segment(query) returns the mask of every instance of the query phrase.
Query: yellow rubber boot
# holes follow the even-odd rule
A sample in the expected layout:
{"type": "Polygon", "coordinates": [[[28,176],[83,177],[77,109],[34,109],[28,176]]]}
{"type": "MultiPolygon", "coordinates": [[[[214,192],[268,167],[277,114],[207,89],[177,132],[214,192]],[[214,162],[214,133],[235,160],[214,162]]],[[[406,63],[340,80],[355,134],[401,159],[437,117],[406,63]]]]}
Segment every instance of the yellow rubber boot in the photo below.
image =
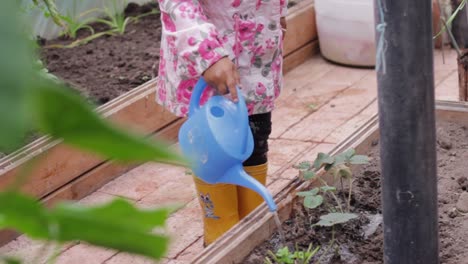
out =
{"type": "MultiPolygon", "coordinates": [[[[259,206],[264,200],[258,193],[253,191],[250,189],[238,186],[237,185],[238,202],[239,218],[242,219],[259,206]]],[[[257,180],[264,185],[266,185],[267,172],[268,168],[268,163],[254,166],[245,166],[244,169],[248,174],[257,180]]]]}
{"type": "Polygon", "coordinates": [[[233,226],[239,222],[237,192],[236,185],[224,184],[208,184],[199,179],[194,176],[194,180],[197,191],[197,195],[203,212],[204,232],[204,246],[207,246],[213,242],[227,231],[233,226]]]}

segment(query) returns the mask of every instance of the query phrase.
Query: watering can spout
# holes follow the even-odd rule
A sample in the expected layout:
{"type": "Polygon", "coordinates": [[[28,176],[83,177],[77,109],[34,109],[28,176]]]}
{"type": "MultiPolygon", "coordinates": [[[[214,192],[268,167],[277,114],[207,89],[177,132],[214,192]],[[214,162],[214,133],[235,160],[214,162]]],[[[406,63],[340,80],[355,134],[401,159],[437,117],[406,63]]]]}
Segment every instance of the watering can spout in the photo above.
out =
{"type": "Polygon", "coordinates": [[[220,182],[230,184],[238,185],[243,187],[248,188],[258,193],[265,201],[271,212],[277,212],[277,207],[272,196],[266,187],[259,182],[254,178],[247,174],[241,165],[236,165],[228,170],[224,176],[220,180],[220,182]]]}

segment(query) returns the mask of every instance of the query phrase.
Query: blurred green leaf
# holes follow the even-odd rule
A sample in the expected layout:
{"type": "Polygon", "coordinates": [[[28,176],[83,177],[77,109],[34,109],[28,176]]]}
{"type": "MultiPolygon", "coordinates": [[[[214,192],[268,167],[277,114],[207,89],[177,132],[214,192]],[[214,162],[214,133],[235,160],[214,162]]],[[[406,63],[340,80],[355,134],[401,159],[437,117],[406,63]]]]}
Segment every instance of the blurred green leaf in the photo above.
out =
{"type": "Polygon", "coordinates": [[[319,188],[315,188],[309,191],[298,192],[297,195],[297,196],[304,197],[317,195],[319,192],[319,188]]]}
{"type": "Polygon", "coordinates": [[[45,133],[47,133],[54,137],[63,139],[65,143],[90,151],[94,152],[113,159],[123,161],[158,161],[168,163],[184,163],[183,158],[170,150],[168,145],[150,141],[129,133],[126,133],[102,119],[82,97],[70,91],[63,87],[59,87],[51,82],[44,82],[35,92],[33,98],[33,104],[35,107],[35,115],[39,128],[45,133]]]}
{"type": "Polygon", "coordinates": [[[319,169],[324,165],[329,164],[333,164],[334,160],[334,158],[329,155],[325,153],[319,153],[317,156],[316,160],[314,162],[314,168],[318,170],[319,169]]]}
{"type": "Polygon", "coordinates": [[[19,260],[14,258],[7,257],[1,258],[0,256],[0,261],[3,261],[1,262],[0,263],[9,264],[19,264],[23,263],[19,260]]]}
{"type": "Polygon", "coordinates": [[[303,176],[305,180],[310,180],[316,177],[316,173],[313,171],[307,171],[303,173],[303,176]]]}
{"type": "Polygon", "coordinates": [[[320,187],[321,191],[326,192],[332,192],[336,191],[336,187],[328,186],[324,186],[320,187]]]}
{"type": "Polygon", "coordinates": [[[0,192],[0,229],[10,227],[25,233],[32,238],[44,238],[48,236],[48,231],[47,227],[49,223],[48,217],[41,204],[32,198],[13,192],[0,192]]]}
{"type": "Polygon", "coordinates": [[[322,215],[319,222],[313,225],[320,226],[333,226],[337,224],[340,224],[345,223],[353,219],[357,218],[357,214],[347,213],[330,213],[326,215],[322,215]]]}
{"type": "Polygon", "coordinates": [[[321,205],[323,202],[323,196],[319,195],[315,195],[317,196],[309,196],[305,197],[304,201],[304,205],[305,207],[310,209],[314,209],[321,205]]]}
{"type": "Polygon", "coordinates": [[[349,162],[352,157],[354,156],[355,152],[355,150],[353,149],[349,149],[335,156],[335,160],[334,161],[333,166],[336,166],[345,163],[349,162]]]}
{"type": "Polygon", "coordinates": [[[369,163],[369,159],[368,156],[362,155],[356,155],[354,156],[350,159],[350,163],[353,164],[358,165],[362,164],[366,164],[369,163]]]}
{"type": "Polygon", "coordinates": [[[341,177],[345,178],[349,178],[352,177],[352,172],[350,168],[344,164],[340,164],[332,167],[331,172],[335,178],[341,177]]]}
{"type": "Polygon", "coordinates": [[[162,209],[149,211],[139,210],[124,200],[118,199],[109,204],[103,206],[87,208],[74,204],[63,204],[58,206],[51,211],[51,219],[57,224],[58,230],[56,239],[61,242],[77,240],[86,241],[95,245],[101,246],[143,255],[157,259],[161,258],[167,250],[167,244],[168,240],[165,236],[150,234],[151,229],[163,226],[168,215],[168,209],[162,209]]]}
{"type": "Polygon", "coordinates": [[[32,63],[33,59],[32,46],[21,26],[22,22],[18,16],[19,8],[19,1],[3,1],[0,10],[0,33],[1,37],[0,48],[0,120],[1,127],[0,132],[0,151],[9,152],[19,147],[25,137],[26,133],[30,127],[30,121],[28,117],[29,108],[25,101],[31,88],[30,86],[32,77],[34,72],[32,63]]]}
{"type": "Polygon", "coordinates": [[[141,210],[136,208],[128,202],[122,199],[118,199],[108,204],[92,207],[86,207],[77,204],[63,203],[51,209],[47,209],[36,200],[18,193],[11,192],[7,193],[0,193],[0,228],[10,228],[20,231],[33,238],[62,242],[78,240],[88,242],[95,245],[142,255],[158,259],[162,257],[167,249],[168,238],[161,235],[151,234],[152,228],[163,227],[169,213],[169,209],[141,210]]]}
{"type": "Polygon", "coordinates": [[[308,170],[313,166],[309,163],[311,162],[305,161],[302,162],[298,164],[293,166],[295,168],[301,170],[308,170]]]}

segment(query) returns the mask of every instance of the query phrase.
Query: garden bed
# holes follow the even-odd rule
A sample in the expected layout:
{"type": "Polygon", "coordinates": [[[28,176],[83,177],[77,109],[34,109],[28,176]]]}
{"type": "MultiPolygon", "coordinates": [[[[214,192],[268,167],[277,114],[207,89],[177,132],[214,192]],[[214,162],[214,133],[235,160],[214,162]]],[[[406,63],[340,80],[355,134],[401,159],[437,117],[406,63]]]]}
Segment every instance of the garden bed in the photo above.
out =
{"type": "MultiPolygon", "coordinates": [[[[375,116],[370,122],[334,150],[331,154],[337,153],[350,147],[354,147],[358,153],[370,156],[372,160],[369,164],[356,167],[352,170],[355,177],[351,206],[351,211],[358,214],[358,218],[342,225],[335,226],[336,251],[332,249],[323,255],[331,240],[331,228],[311,226],[319,221],[319,216],[329,212],[324,209],[304,209],[303,199],[294,195],[299,190],[311,190],[310,183],[292,183],[286,191],[290,194],[278,200],[281,204],[280,211],[283,221],[282,229],[286,235],[287,245],[293,248],[296,244],[303,250],[311,244],[321,247],[314,260],[315,262],[322,256],[321,263],[383,263],[383,243],[380,186],[379,148],[377,119],[375,116]]],[[[438,178],[440,253],[441,263],[464,263],[468,254],[466,247],[468,240],[468,194],[467,190],[468,186],[466,158],[468,158],[468,105],[459,103],[439,102],[437,108],[437,134],[438,178]]],[[[218,244],[208,248],[197,259],[198,263],[210,258],[231,263],[262,263],[269,250],[276,251],[280,243],[275,228],[268,219],[269,215],[264,217],[263,223],[254,230],[246,226],[253,224],[250,219],[234,229],[243,233],[237,235],[229,234],[221,239],[218,244]],[[251,238],[256,236],[264,237],[252,242],[235,238],[251,238]],[[234,241],[227,251],[225,248],[227,241],[234,241]],[[270,235],[260,234],[267,231],[270,235]],[[217,249],[223,253],[214,253],[217,249]],[[237,257],[231,252],[238,252],[237,257]]],[[[252,219],[257,218],[262,210],[258,210],[252,215],[252,219]]],[[[311,186],[319,186],[316,181],[311,186]]],[[[338,197],[343,197],[339,192],[338,197]]]]}

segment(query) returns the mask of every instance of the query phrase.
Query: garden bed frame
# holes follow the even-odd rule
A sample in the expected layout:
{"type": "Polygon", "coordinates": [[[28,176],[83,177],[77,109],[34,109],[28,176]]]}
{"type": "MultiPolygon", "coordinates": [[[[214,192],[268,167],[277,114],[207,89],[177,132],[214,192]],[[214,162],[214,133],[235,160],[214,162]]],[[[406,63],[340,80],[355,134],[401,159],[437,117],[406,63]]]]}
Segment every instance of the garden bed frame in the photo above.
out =
{"type": "MultiPolygon", "coordinates": [[[[48,137],[44,136],[5,157],[0,160],[0,190],[5,190],[20,174],[28,169],[26,164],[33,159],[38,160],[27,181],[22,187],[22,191],[39,199],[47,205],[51,205],[60,200],[78,200],[88,195],[127,171],[140,164],[126,164],[116,163],[76,149],[66,145],[59,140],[52,140],[48,137]]],[[[184,120],[173,115],[155,103],[154,90],[158,79],[154,79],[97,108],[97,111],[120,126],[143,134],[152,137],[176,143],[178,131],[184,120]]],[[[284,45],[284,73],[288,72],[308,59],[319,51],[318,39],[315,21],[315,14],[313,0],[305,0],[290,8],[287,18],[288,30],[284,45]]],[[[7,230],[0,230],[0,246],[6,244],[20,234],[7,230]]]]}
{"type": "MultiPolygon", "coordinates": [[[[216,241],[201,252],[198,256],[193,259],[191,263],[201,264],[214,263],[241,263],[244,258],[248,256],[253,249],[264,241],[270,238],[277,228],[273,216],[268,210],[267,206],[260,206],[244,219],[216,241]]],[[[372,146],[379,137],[378,114],[377,113],[354,133],[329,152],[330,155],[335,155],[344,151],[350,148],[355,148],[357,153],[365,153],[369,152],[372,146]]],[[[293,209],[293,205],[299,197],[295,194],[320,184],[316,181],[301,182],[297,176],[296,180],[292,181],[275,196],[275,200],[278,206],[278,213],[281,221],[283,222],[289,218],[293,209]]],[[[462,102],[436,101],[436,120],[452,121],[468,125],[468,104],[462,102]]],[[[317,175],[323,176],[323,171],[317,175]]]]}

